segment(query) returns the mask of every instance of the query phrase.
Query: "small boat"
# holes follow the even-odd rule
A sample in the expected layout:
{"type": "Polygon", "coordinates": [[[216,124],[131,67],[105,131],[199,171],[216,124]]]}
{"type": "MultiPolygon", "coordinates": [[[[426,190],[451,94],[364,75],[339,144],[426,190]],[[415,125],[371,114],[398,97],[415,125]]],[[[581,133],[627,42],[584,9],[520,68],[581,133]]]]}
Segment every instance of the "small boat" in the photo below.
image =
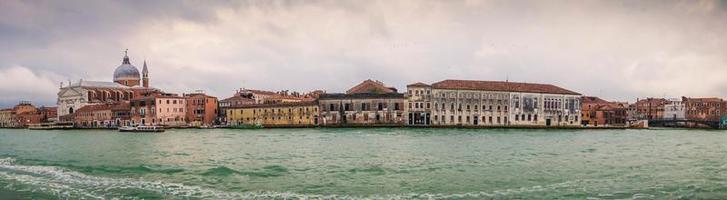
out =
{"type": "Polygon", "coordinates": [[[48,123],[30,124],[29,123],[28,129],[33,130],[47,130],[66,129],[72,129],[73,127],[73,123],[71,122],[52,122],[48,123]]]}
{"type": "Polygon", "coordinates": [[[230,126],[230,128],[235,129],[259,129],[264,128],[261,124],[257,123],[255,124],[242,124],[238,125],[230,126]]]}
{"type": "Polygon", "coordinates": [[[163,127],[159,126],[122,126],[124,127],[119,127],[119,131],[122,132],[164,132],[165,130],[163,127]]]}

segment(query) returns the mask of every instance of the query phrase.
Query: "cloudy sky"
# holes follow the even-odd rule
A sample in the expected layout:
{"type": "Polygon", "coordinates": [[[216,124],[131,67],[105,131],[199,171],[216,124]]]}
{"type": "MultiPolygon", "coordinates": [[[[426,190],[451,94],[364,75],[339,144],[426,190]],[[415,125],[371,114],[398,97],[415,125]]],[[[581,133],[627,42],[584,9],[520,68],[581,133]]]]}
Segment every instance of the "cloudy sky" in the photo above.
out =
{"type": "Polygon", "coordinates": [[[378,79],[403,91],[406,84],[420,81],[430,83],[445,79],[509,80],[520,82],[551,83],[589,95],[596,95],[611,100],[634,100],[638,97],[705,96],[727,97],[727,1],[510,1],[400,1],[396,0],[268,1],[150,1],[0,0],[0,105],[7,106],[22,100],[30,100],[37,104],[53,105],[60,82],[83,80],[111,81],[113,70],[120,64],[124,49],[128,48],[132,63],[140,68],[144,59],[148,60],[152,86],[177,93],[201,90],[222,98],[231,96],[236,88],[307,91],[317,89],[338,93],[365,79],[378,79]]]}

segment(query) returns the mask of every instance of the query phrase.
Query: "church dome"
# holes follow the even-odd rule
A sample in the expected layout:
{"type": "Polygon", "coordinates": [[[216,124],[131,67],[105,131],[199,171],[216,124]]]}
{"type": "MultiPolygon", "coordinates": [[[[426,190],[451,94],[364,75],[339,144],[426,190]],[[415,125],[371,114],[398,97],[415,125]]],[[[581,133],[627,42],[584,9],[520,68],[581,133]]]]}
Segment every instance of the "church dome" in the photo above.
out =
{"type": "Polygon", "coordinates": [[[138,69],[130,63],[129,59],[127,55],[125,55],[122,64],[116,68],[114,72],[113,81],[121,81],[136,80],[140,80],[140,74],[138,69]]]}

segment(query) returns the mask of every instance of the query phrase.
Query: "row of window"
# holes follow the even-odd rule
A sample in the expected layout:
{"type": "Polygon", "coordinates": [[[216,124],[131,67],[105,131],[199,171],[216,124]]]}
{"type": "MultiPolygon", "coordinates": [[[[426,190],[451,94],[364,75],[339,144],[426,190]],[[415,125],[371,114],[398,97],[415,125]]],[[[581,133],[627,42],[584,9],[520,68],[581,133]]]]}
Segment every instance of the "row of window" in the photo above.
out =
{"type": "MultiPolygon", "coordinates": [[[[373,109],[371,103],[363,103],[359,104],[360,106],[361,107],[354,108],[353,104],[351,103],[343,103],[341,109],[344,109],[341,111],[352,111],[355,109],[359,111],[371,111],[374,109],[380,111],[386,109],[388,109],[389,105],[390,104],[384,103],[380,103],[376,104],[375,103],[373,109]]],[[[332,103],[327,106],[328,107],[328,111],[339,111],[339,107],[341,107],[341,105],[333,103],[332,103]]],[[[401,110],[401,103],[393,103],[393,110],[401,110]]]]}
{"type": "MultiPolygon", "coordinates": [[[[283,109],[277,108],[279,109],[252,109],[252,113],[254,114],[261,113],[267,114],[269,112],[274,113],[272,114],[278,113],[282,113],[287,109],[283,109]]],[[[309,108],[310,107],[307,107],[303,108],[299,108],[297,109],[299,113],[304,113],[302,112],[308,113],[312,111],[313,112],[318,112],[317,109],[317,107],[309,108]]],[[[287,111],[289,113],[293,113],[294,108],[288,108],[287,111]]],[[[245,109],[240,109],[239,112],[240,114],[244,114],[245,109]]],[[[230,110],[229,113],[232,113],[232,110],[230,110]]]]}

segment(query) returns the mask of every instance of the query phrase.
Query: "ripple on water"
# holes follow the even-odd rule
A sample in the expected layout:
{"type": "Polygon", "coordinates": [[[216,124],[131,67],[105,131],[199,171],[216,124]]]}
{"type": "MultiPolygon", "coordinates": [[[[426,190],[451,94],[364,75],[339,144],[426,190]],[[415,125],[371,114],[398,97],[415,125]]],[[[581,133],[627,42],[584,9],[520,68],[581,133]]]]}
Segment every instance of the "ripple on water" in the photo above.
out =
{"type": "Polygon", "coordinates": [[[221,176],[242,175],[252,177],[259,177],[263,178],[270,177],[276,177],[283,176],[289,173],[289,171],[286,167],[279,165],[269,165],[262,168],[258,169],[238,171],[224,166],[220,166],[209,169],[201,174],[204,176],[221,176]]]}

